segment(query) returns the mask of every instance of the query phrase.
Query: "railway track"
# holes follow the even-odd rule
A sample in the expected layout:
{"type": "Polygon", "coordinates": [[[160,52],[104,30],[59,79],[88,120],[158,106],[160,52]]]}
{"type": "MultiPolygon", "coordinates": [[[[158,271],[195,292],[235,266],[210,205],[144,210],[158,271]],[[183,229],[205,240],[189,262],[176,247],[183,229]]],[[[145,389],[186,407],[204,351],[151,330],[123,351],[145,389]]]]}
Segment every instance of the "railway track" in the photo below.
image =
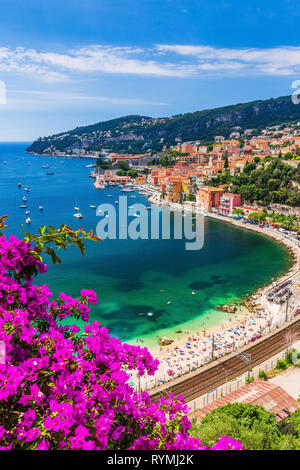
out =
{"type": "Polygon", "coordinates": [[[241,349],[240,353],[232,353],[230,357],[224,358],[189,374],[187,376],[176,379],[169,384],[165,384],[148,393],[156,403],[162,396],[166,396],[171,393],[176,397],[180,394],[184,396],[186,403],[202,395],[211,391],[246,372],[251,368],[255,367],[279,352],[287,348],[287,343],[286,336],[288,332],[292,333],[295,340],[300,339],[300,318],[274,333],[267,335],[256,342],[251,346],[246,346],[241,349]],[[242,357],[243,353],[246,353],[243,359],[242,357]],[[244,359],[247,354],[247,360],[244,359]]]}

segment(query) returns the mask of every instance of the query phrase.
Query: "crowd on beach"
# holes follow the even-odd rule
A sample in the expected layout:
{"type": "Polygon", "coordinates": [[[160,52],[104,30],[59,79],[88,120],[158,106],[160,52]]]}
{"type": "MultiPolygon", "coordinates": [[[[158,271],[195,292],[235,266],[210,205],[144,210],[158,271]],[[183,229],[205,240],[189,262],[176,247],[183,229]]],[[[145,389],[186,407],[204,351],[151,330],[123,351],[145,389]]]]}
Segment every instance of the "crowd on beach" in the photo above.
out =
{"type": "MultiPolygon", "coordinates": [[[[264,289],[260,293],[252,297],[252,307],[246,316],[242,317],[237,315],[233,318],[229,318],[226,325],[210,331],[202,330],[196,332],[184,331],[185,342],[181,339],[166,347],[161,347],[159,352],[155,355],[160,363],[157,371],[153,377],[141,377],[131,374],[131,385],[138,390],[148,390],[163,384],[206,364],[215,359],[233,351],[237,351],[242,347],[254,341],[270,331],[283,320],[284,314],[282,308],[266,295],[269,289],[264,289]]],[[[251,227],[256,230],[283,242],[294,252],[294,265],[287,275],[291,280],[290,273],[296,268],[293,274],[293,291],[295,305],[300,303],[300,289],[296,289],[300,280],[299,267],[299,260],[300,256],[299,243],[273,231],[251,227]]],[[[160,203],[158,195],[154,194],[150,199],[150,203],[160,203]]],[[[275,281],[273,288],[278,285],[275,281]]],[[[287,282],[291,288],[291,281],[287,282]]],[[[235,224],[240,225],[239,221],[235,224]]]]}
{"type": "Polygon", "coordinates": [[[228,318],[228,327],[224,328],[224,323],[217,331],[211,331],[208,335],[205,329],[192,334],[188,331],[184,333],[188,334],[186,343],[178,342],[161,349],[157,356],[160,362],[158,369],[153,377],[146,376],[140,378],[136,375],[132,374],[130,384],[141,390],[147,390],[167,382],[175,378],[198,368],[210,362],[212,359],[220,357],[237,349],[259,338],[268,331],[270,324],[267,313],[263,310],[258,310],[256,314],[243,318],[239,321],[228,318]]]}

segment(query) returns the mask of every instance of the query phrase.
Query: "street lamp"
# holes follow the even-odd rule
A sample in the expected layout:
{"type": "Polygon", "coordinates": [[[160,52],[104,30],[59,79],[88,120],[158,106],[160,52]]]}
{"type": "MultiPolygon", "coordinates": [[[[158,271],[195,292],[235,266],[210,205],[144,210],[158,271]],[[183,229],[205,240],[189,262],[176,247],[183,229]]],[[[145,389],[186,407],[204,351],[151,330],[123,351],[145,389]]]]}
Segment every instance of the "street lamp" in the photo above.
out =
{"type": "Polygon", "coordinates": [[[225,384],[225,395],[227,392],[227,388],[228,376],[228,372],[226,368],[224,366],[220,365],[219,367],[224,371],[226,375],[225,384]]]}
{"type": "Polygon", "coordinates": [[[250,377],[250,370],[251,358],[251,354],[249,353],[244,352],[242,353],[238,353],[237,355],[243,362],[247,363],[248,367],[248,377],[250,377]]]}

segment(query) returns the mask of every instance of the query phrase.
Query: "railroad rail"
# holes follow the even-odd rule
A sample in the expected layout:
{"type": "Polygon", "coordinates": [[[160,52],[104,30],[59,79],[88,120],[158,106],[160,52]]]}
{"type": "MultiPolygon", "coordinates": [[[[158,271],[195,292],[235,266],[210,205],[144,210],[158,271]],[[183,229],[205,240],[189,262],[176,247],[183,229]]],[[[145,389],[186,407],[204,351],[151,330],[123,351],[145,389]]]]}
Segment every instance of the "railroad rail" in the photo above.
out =
{"type": "Polygon", "coordinates": [[[290,322],[276,331],[268,334],[256,341],[255,344],[245,346],[237,352],[234,352],[224,358],[214,361],[210,364],[190,373],[183,377],[177,378],[170,383],[162,385],[149,392],[149,394],[156,403],[162,396],[166,396],[171,393],[176,397],[179,395],[183,395],[187,403],[211,391],[246,372],[251,368],[259,365],[269,358],[287,348],[287,332],[293,333],[294,341],[300,339],[300,318],[290,322]],[[249,360],[249,363],[245,359],[246,353],[249,360]]]}

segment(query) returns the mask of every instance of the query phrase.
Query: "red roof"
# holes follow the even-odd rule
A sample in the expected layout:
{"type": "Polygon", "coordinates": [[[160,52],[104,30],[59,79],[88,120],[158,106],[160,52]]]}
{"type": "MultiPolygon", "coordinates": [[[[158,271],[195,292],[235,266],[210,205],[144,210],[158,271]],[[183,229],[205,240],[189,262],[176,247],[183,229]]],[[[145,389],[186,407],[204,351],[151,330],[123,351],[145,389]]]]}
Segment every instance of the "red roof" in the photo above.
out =
{"type": "Polygon", "coordinates": [[[191,414],[191,417],[196,417],[200,422],[206,414],[219,407],[226,405],[226,404],[236,402],[262,406],[266,410],[275,414],[276,421],[280,421],[290,415],[288,414],[295,412],[300,406],[295,399],[288,394],[284,389],[277,385],[268,383],[261,380],[257,380],[249,384],[248,384],[236,391],[226,395],[203,408],[196,411],[191,414]]]}

